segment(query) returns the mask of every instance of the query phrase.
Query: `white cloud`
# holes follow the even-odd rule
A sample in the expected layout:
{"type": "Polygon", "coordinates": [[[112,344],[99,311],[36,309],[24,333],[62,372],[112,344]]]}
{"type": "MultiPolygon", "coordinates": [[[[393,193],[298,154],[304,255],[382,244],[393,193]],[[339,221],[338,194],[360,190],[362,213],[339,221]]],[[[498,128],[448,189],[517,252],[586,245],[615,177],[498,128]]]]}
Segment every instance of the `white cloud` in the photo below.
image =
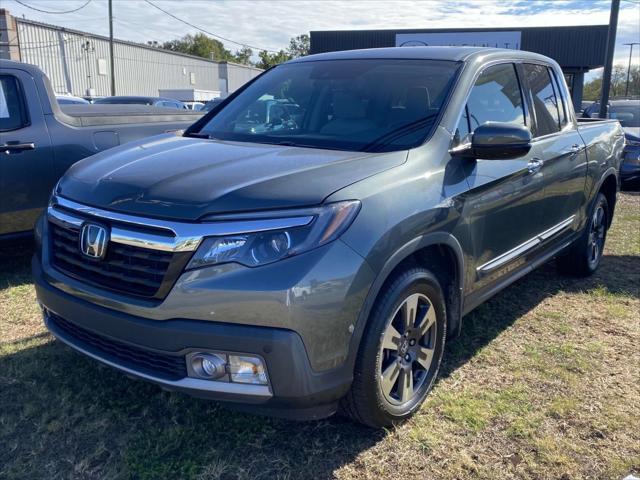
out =
{"type": "MultiPolygon", "coordinates": [[[[164,9],[200,27],[225,37],[263,48],[274,49],[286,48],[290,37],[313,30],[374,29],[414,28],[554,26],[608,24],[610,0],[509,1],[505,0],[410,1],[304,0],[255,1],[241,0],[152,0],[164,9]]],[[[163,14],[142,0],[114,0],[115,29],[116,37],[143,42],[154,40],[161,42],[197,31],[163,14]]],[[[8,5],[4,4],[15,15],[24,15],[28,18],[73,28],[104,34],[108,32],[106,2],[93,2],[79,12],[65,15],[50,15],[38,13],[13,2],[8,5]]],[[[616,63],[627,63],[629,49],[621,44],[640,40],[640,6],[630,1],[623,1],[620,10],[615,59],[616,63]]],[[[52,10],[63,10],[78,6],[82,0],[29,0],[29,5],[52,10]]],[[[237,49],[237,45],[225,41],[226,48],[237,49]]],[[[633,61],[640,63],[640,47],[633,61]]]]}

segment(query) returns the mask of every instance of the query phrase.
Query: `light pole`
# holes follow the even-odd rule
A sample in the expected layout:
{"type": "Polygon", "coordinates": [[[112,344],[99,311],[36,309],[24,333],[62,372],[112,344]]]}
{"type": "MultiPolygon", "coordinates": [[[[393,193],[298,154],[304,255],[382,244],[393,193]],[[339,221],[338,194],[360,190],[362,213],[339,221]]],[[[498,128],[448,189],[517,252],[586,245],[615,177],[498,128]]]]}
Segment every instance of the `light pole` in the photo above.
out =
{"type": "Polygon", "coordinates": [[[629,46],[630,46],[630,50],[627,75],[625,93],[625,97],[628,97],[629,86],[630,80],[630,75],[632,59],[632,54],[634,45],[640,45],[640,42],[634,42],[630,43],[626,43],[622,45],[629,46]]]}
{"type": "Polygon", "coordinates": [[[611,80],[615,42],[617,27],[620,0],[611,0],[611,5],[609,25],[607,39],[605,62],[602,83],[602,87],[599,112],[599,118],[606,118],[611,84],[611,80]]]}

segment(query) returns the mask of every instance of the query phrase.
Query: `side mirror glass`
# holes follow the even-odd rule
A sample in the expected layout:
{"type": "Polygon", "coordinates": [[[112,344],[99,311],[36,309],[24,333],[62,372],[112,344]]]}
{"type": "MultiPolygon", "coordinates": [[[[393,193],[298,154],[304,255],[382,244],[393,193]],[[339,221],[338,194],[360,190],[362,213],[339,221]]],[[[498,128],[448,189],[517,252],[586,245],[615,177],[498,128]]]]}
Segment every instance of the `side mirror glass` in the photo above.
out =
{"type": "Polygon", "coordinates": [[[488,122],[476,128],[471,136],[471,143],[465,144],[454,148],[450,151],[451,155],[466,158],[491,160],[512,159],[518,158],[525,155],[530,151],[532,138],[531,133],[527,127],[508,123],[496,122],[488,122]]]}

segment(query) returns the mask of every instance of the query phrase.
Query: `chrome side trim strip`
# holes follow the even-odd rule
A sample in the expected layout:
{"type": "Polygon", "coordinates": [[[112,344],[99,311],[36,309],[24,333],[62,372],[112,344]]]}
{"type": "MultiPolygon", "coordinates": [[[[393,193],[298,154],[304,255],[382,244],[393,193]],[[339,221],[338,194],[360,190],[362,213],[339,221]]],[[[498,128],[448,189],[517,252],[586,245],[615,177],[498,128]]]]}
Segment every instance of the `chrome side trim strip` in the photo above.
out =
{"type": "Polygon", "coordinates": [[[215,392],[224,394],[243,395],[267,400],[273,396],[268,386],[264,385],[242,384],[227,382],[219,382],[203,380],[188,377],[175,381],[168,380],[152,376],[123,366],[103,358],[75,344],[54,328],[53,328],[48,320],[48,316],[44,314],[46,325],[48,329],[56,338],[75,350],[100,362],[136,377],[170,388],[215,392]]]}
{"type": "Polygon", "coordinates": [[[556,225],[517,246],[480,266],[476,269],[478,273],[485,274],[513,260],[518,257],[559,233],[568,227],[574,222],[576,215],[572,215],[556,225]]]}
{"type": "Polygon", "coordinates": [[[76,211],[86,216],[95,217],[97,222],[105,219],[137,227],[137,230],[129,230],[125,227],[111,226],[111,241],[122,244],[157,250],[175,252],[183,252],[196,250],[203,238],[210,236],[220,236],[241,234],[298,227],[308,225],[315,218],[311,215],[297,216],[285,218],[266,218],[251,220],[210,222],[206,223],[190,223],[170,221],[141,217],[109,211],[84,205],[61,197],[54,197],[51,204],[48,208],[48,215],[51,220],[63,226],[72,226],[79,229],[85,218],[77,217],[56,207],[62,207],[71,211],[76,211]],[[138,228],[153,229],[166,232],[166,235],[144,232],[140,232],[138,228]]]}
{"type": "Polygon", "coordinates": [[[558,233],[562,230],[568,227],[575,221],[576,215],[572,215],[572,216],[566,219],[555,226],[547,230],[539,235],[539,238],[544,241],[550,238],[558,233]]]}

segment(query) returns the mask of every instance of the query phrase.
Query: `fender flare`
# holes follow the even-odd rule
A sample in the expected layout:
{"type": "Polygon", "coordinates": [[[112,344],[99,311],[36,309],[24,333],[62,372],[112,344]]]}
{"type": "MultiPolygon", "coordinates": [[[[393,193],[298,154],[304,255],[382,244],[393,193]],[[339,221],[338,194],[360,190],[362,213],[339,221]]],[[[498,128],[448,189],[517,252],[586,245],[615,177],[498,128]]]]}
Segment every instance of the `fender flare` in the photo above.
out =
{"type": "MultiPolygon", "coordinates": [[[[620,189],[620,181],[617,169],[613,166],[609,166],[601,175],[597,182],[595,182],[591,192],[590,193],[590,198],[586,201],[585,223],[587,220],[593,204],[597,198],[597,194],[601,191],[603,185],[608,178],[613,177],[616,182],[616,194],[620,189]]],[[[615,208],[615,204],[611,206],[611,212],[613,212],[615,208]]],[[[610,215],[610,223],[613,219],[613,215],[610,215]]]]}
{"type": "Polygon", "coordinates": [[[372,309],[383,285],[391,273],[400,263],[419,250],[434,245],[444,245],[452,249],[456,262],[457,283],[456,308],[447,310],[447,318],[453,328],[454,337],[459,333],[462,325],[462,313],[464,282],[464,260],[463,250],[459,242],[452,234],[444,232],[434,232],[422,235],[413,239],[405,244],[391,255],[377,274],[369,290],[358,316],[353,334],[350,340],[349,351],[346,364],[352,371],[354,366],[361,341],[372,309]],[[449,317],[450,312],[454,314],[454,318],[449,317]]]}

